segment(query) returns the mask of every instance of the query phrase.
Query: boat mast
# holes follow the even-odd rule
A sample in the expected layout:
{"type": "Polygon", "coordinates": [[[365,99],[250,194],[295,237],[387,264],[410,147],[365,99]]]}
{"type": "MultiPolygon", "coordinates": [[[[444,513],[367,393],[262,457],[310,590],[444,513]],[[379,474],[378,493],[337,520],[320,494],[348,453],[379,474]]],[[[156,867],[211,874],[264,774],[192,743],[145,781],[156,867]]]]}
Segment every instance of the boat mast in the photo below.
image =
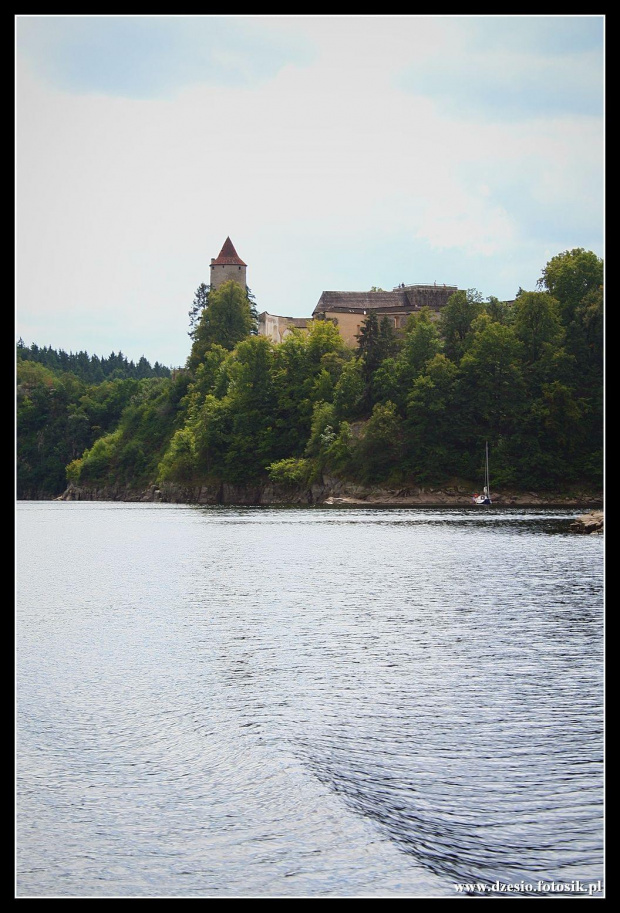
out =
{"type": "Polygon", "coordinates": [[[489,467],[488,444],[488,440],[486,443],[486,454],[485,477],[485,494],[490,498],[490,490],[489,467]]]}

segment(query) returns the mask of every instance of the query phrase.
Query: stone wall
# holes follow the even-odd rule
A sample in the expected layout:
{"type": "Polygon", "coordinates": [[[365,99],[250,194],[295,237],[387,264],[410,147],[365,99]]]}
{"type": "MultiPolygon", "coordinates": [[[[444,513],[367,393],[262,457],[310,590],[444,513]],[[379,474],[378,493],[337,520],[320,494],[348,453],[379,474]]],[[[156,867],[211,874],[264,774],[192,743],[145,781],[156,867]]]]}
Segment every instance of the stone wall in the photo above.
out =
{"type": "Polygon", "coordinates": [[[266,312],[259,314],[258,331],[259,335],[266,337],[275,343],[280,343],[290,332],[292,328],[307,329],[309,324],[312,322],[312,318],[297,318],[273,315],[266,312]]]}
{"type": "Polygon", "coordinates": [[[458,290],[456,286],[438,285],[416,285],[412,286],[404,286],[397,290],[403,293],[409,304],[416,309],[427,307],[434,310],[440,309],[446,305],[450,296],[458,290]]]}
{"type": "Polygon", "coordinates": [[[218,264],[212,263],[210,267],[210,286],[212,290],[217,290],[225,281],[233,280],[239,284],[242,288],[246,289],[246,267],[236,264],[218,264]]]}

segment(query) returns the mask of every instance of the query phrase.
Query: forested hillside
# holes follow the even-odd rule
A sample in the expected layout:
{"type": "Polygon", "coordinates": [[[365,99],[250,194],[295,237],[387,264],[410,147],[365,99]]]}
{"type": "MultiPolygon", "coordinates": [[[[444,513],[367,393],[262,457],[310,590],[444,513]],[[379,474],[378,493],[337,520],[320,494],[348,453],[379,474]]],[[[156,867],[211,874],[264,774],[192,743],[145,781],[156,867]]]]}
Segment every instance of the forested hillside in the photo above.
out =
{"type": "Polygon", "coordinates": [[[603,262],[588,250],[573,249],[549,260],[534,291],[521,290],[512,304],[483,298],[474,290],[456,292],[436,321],[426,309],[413,316],[401,335],[371,312],[361,331],[357,349],[346,348],[334,324],[316,320],[308,331],[295,330],[278,346],[256,334],[253,302],[232,282],[211,293],[202,285],[192,315],[192,345],[185,368],[173,377],[119,378],[94,382],[18,357],[18,491],[21,497],[58,495],[65,486],[64,465],[71,483],[88,487],[174,483],[189,488],[210,483],[257,484],[270,480],[306,486],[326,474],[367,484],[440,484],[452,479],[479,481],[486,440],[491,448],[494,487],[559,491],[577,484],[601,490],[603,466],[603,262]]]}
{"type": "Polygon", "coordinates": [[[16,377],[17,385],[17,498],[47,498],[56,496],[66,488],[66,465],[84,453],[100,437],[117,426],[129,404],[137,398],[146,396],[169,382],[170,370],[156,364],[153,368],[144,357],[136,366],[121,354],[101,359],[83,352],[74,355],[34,345],[28,347],[20,340],[17,345],[16,377]]]}

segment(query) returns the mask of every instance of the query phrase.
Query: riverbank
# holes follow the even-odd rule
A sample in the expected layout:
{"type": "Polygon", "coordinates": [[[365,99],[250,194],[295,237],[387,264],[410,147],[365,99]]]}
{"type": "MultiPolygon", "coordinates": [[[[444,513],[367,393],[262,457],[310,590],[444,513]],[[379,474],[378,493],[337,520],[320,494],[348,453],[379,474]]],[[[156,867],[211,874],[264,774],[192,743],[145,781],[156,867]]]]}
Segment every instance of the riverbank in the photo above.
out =
{"type": "MultiPolygon", "coordinates": [[[[93,488],[71,486],[56,500],[71,501],[108,500],[112,501],[180,503],[212,505],[267,506],[304,505],[390,507],[463,507],[472,505],[472,490],[458,485],[441,487],[419,486],[404,488],[369,487],[330,478],[308,487],[292,487],[275,484],[248,486],[234,486],[229,484],[193,486],[165,485],[159,487],[152,485],[141,491],[120,486],[93,488]]],[[[492,493],[494,506],[549,507],[577,508],[581,510],[602,508],[603,498],[602,493],[583,490],[576,490],[569,493],[506,490],[492,493]]]]}

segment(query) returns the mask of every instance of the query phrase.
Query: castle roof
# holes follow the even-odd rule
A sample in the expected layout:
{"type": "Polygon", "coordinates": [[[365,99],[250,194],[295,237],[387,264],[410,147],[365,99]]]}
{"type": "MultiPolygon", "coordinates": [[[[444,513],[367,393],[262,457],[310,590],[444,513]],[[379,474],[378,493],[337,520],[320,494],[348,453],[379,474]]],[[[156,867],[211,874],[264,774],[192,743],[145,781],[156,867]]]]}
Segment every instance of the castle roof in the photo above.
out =
{"type": "Polygon", "coordinates": [[[323,291],[314,312],[336,309],[351,310],[353,311],[388,308],[403,306],[403,295],[393,292],[359,292],[323,291]]]}
{"type": "Polygon", "coordinates": [[[228,236],[217,258],[211,261],[213,265],[233,265],[248,266],[239,257],[229,237],[228,236]]]}
{"type": "Polygon", "coordinates": [[[414,286],[402,286],[390,291],[351,292],[341,291],[323,291],[314,310],[315,315],[329,311],[335,311],[364,314],[371,309],[380,312],[406,311],[411,312],[427,306],[435,311],[445,305],[450,295],[457,290],[454,286],[437,286],[418,285],[414,286]]]}

